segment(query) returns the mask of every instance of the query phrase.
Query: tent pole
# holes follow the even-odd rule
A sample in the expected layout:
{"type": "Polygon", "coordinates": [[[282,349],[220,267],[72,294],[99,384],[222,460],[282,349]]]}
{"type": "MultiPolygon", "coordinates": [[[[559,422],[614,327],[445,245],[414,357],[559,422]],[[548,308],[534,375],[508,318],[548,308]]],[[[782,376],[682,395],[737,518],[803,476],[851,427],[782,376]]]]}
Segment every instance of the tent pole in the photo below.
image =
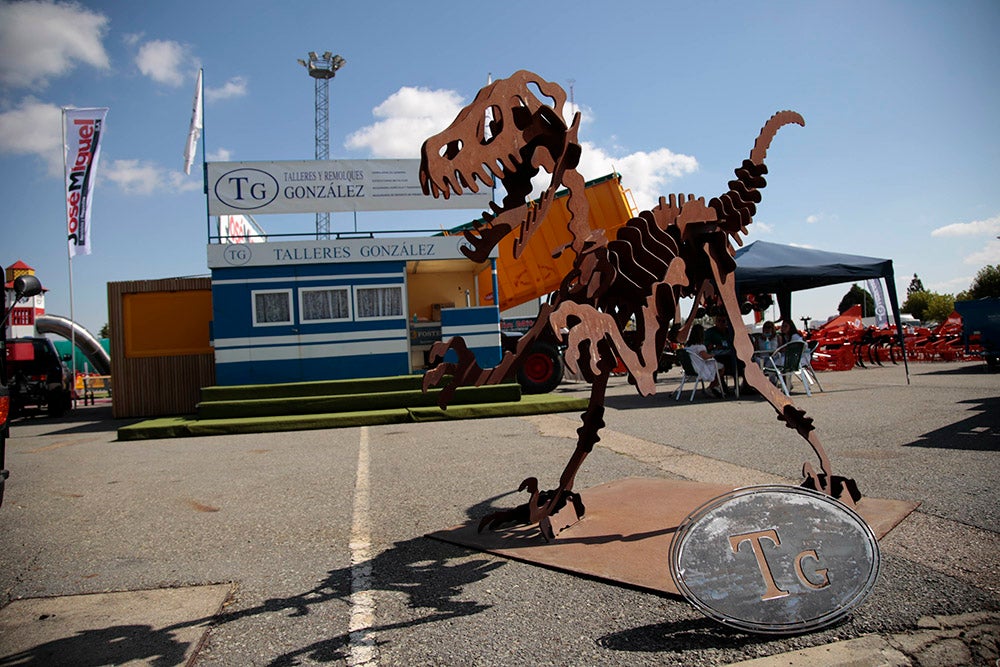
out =
{"type": "Polygon", "coordinates": [[[907,384],[910,384],[910,376],[908,366],[908,362],[906,354],[905,341],[900,315],[898,300],[895,287],[894,274],[890,263],[890,267],[888,272],[883,278],[886,284],[889,298],[896,326],[898,338],[901,346],[907,384]]]}

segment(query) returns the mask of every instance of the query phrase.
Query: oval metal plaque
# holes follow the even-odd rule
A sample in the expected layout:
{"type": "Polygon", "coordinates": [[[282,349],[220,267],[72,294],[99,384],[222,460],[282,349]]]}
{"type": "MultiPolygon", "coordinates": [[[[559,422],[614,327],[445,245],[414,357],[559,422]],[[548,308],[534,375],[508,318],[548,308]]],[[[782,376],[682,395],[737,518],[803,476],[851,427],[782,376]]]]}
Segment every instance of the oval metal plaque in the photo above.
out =
{"type": "Polygon", "coordinates": [[[830,625],[855,609],[871,592],[878,575],[880,556],[876,537],[865,521],[853,510],[831,497],[802,487],[771,485],[742,488],[715,498],[691,513],[681,524],[673,540],[670,557],[671,577],[686,599],[705,614],[726,625],[753,632],[775,634],[802,633],[830,625]]]}

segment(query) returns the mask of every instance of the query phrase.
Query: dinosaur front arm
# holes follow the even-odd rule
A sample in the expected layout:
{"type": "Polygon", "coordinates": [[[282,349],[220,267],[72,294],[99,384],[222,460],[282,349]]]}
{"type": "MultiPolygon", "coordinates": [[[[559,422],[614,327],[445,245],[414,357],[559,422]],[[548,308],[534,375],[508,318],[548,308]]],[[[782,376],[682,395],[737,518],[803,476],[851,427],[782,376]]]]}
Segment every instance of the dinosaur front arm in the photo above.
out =
{"type": "Polygon", "coordinates": [[[499,364],[491,368],[484,369],[478,366],[474,354],[468,350],[463,338],[457,337],[435,343],[431,349],[431,362],[440,362],[449,350],[453,350],[458,357],[458,363],[447,362],[439,363],[425,374],[423,384],[424,392],[436,385],[449,375],[451,379],[442,390],[437,403],[445,409],[459,386],[478,386],[503,382],[522,363],[536,340],[546,331],[553,308],[551,304],[543,304],[534,325],[519,339],[514,353],[505,352],[499,364]]]}

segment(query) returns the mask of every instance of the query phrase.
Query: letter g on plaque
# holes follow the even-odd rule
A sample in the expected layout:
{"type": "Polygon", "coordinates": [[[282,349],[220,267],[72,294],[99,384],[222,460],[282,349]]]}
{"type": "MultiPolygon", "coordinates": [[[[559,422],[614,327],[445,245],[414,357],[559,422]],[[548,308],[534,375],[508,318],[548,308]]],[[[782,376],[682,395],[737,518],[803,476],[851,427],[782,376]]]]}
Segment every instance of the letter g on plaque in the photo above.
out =
{"type": "Polygon", "coordinates": [[[678,528],[671,547],[670,570],[677,588],[692,605],[719,622],[741,630],[770,634],[791,634],[807,632],[831,625],[850,613],[866,599],[877,579],[881,557],[876,537],[862,517],[842,503],[823,494],[802,487],[771,485],[742,488],[715,498],[692,512],[678,528]]]}

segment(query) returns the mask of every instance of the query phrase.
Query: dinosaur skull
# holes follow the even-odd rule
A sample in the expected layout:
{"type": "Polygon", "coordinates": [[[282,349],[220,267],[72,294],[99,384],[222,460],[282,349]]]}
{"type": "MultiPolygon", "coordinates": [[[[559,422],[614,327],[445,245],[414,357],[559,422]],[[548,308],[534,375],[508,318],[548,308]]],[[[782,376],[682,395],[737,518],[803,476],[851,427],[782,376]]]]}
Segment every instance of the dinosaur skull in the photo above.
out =
{"type": "Polygon", "coordinates": [[[448,128],[424,141],[421,153],[420,179],[424,193],[445,198],[468,191],[478,192],[480,186],[493,187],[498,180],[506,192],[501,206],[491,203],[492,212],[483,212],[485,224],[464,233],[472,247],[462,249],[472,260],[483,261],[498,241],[519,226],[515,255],[542,221],[566,170],[575,168],[581,154],[575,138],[579,116],[569,128],[562,117],[566,96],[562,88],[522,69],[509,78],[498,80],[481,89],[473,102],[462,110],[448,128]],[[530,207],[531,180],[542,168],[552,176],[538,207],[530,207]],[[547,105],[528,87],[531,83],[552,103],[547,105]]]}

